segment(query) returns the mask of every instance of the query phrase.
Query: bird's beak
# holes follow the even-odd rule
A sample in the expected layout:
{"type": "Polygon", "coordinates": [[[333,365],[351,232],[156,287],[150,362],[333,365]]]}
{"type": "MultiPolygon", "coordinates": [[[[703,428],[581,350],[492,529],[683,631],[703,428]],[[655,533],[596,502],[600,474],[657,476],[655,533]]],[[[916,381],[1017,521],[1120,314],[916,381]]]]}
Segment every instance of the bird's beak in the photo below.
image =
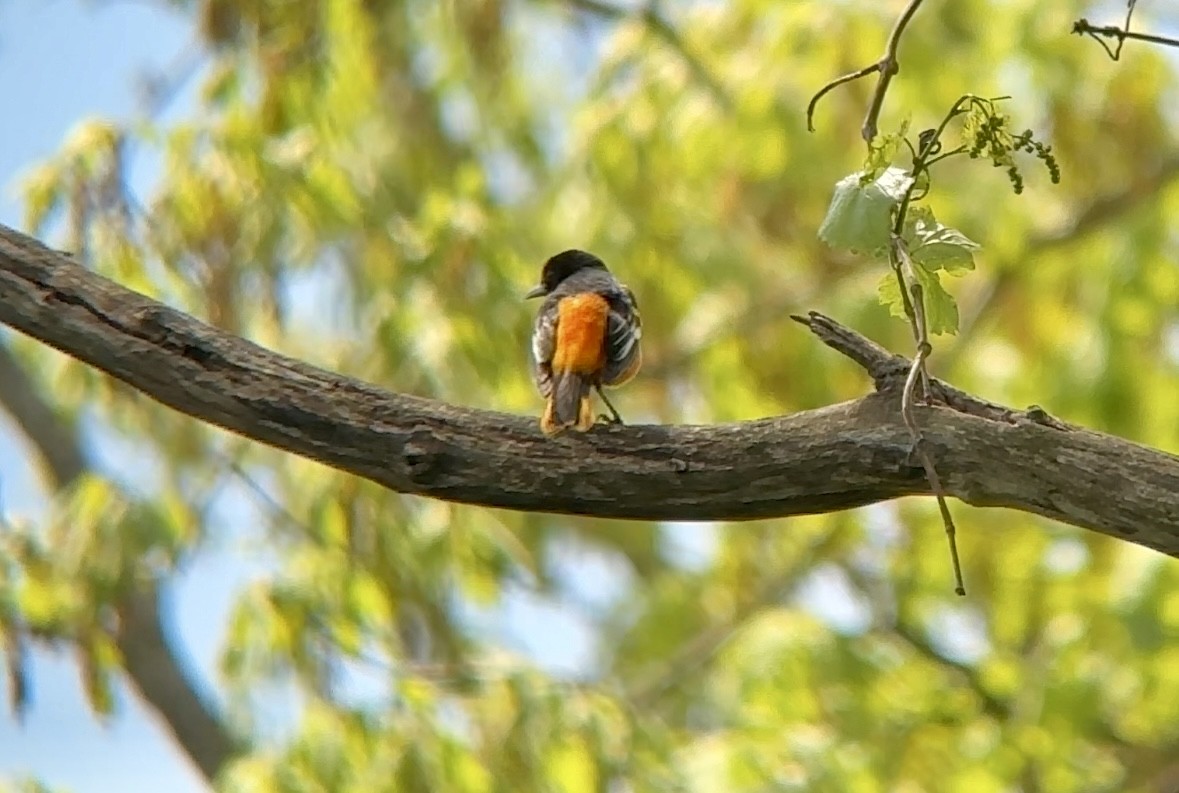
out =
{"type": "Polygon", "coordinates": [[[545,295],[546,291],[543,285],[537,285],[524,295],[524,299],[530,299],[540,297],[545,295]]]}

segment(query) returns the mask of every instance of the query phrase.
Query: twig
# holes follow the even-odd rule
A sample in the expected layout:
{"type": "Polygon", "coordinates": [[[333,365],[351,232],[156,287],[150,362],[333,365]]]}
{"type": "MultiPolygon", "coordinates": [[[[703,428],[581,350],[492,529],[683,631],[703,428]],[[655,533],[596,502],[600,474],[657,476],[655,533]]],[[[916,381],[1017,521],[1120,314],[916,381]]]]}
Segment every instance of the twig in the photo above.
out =
{"type": "Polygon", "coordinates": [[[917,343],[917,349],[902,391],[901,404],[902,419],[912,438],[913,450],[921,463],[933,494],[936,498],[945,528],[955,577],[955,592],[962,596],[966,595],[956,541],[956,528],[946,502],[946,495],[935,466],[924,445],[924,438],[913,412],[914,398],[920,381],[922,399],[928,403],[933,395],[925,361],[933,350],[928,338],[928,324],[924,309],[923,288],[912,273],[914,267],[904,242],[899,234],[894,234],[890,254],[894,271],[899,279],[902,297],[906,297],[905,305],[917,343]]]}
{"type": "Polygon", "coordinates": [[[1131,32],[1130,27],[1137,0],[1128,0],[1126,17],[1122,27],[1112,26],[1094,26],[1087,19],[1082,18],[1073,24],[1072,33],[1079,35],[1087,35],[1097,41],[1114,61],[1118,61],[1123,47],[1126,40],[1130,39],[1172,47],[1179,47],[1179,38],[1143,33],[1131,32]],[[1101,37],[1117,39],[1116,47],[1111,48],[1101,37]]]}
{"type": "Polygon", "coordinates": [[[936,649],[920,629],[907,623],[901,619],[896,619],[893,623],[885,628],[888,637],[903,643],[929,662],[954,671],[961,675],[967,685],[979,700],[985,713],[996,720],[1004,721],[1011,717],[1011,705],[989,690],[982,680],[982,676],[978,668],[966,663],[948,658],[936,649]]]}
{"type": "Polygon", "coordinates": [[[1130,39],[1173,47],[1179,47],[1179,38],[1168,37],[1154,34],[1138,33],[1112,26],[1097,27],[1090,24],[1085,18],[1074,23],[1073,32],[1079,35],[1088,35],[1095,39],[1107,52],[1114,61],[1119,60],[1120,52],[1125,40],[1130,39]],[[1119,39],[1116,48],[1112,49],[1100,38],[1102,36],[1119,39]]]}
{"type": "Polygon", "coordinates": [[[878,133],[878,120],[886,93],[893,76],[899,72],[899,64],[897,53],[901,36],[923,0],[911,0],[890,33],[885,52],[880,62],[880,74],[874,94],[861,131],[865,141],[871,142],[878,133]]]}
{"type": "MultiPolygon", "coordinates": [[[[923,291],[916,277],[913,263],[906,245],[900,234],[893,232],[890,254],[890,264],[898,280],[904,309],[910,321],[910,325],[917,348],[917,354],[914,360],[914,369],[919,373],[922,390],[922,397],[927,403],[931,395],[929,379],[924,360],[933,351],[928,338],[927,323],[923,300],[923,291]]],[[[906,391],[912,390],[907,386],[906,391]]]]}
{"type": "Polygon", "coordinates": [[[984,710],[991,717],[1002,720],[1010,716],[1010,707],[1007,701],[992,693],[982,684],[979,669],[969,663],[949,657],[932,644],[925,629],[897,614],[895,608],[896,588],[890,581],[887,587],[882,579],[858,566],[844,564],[841,568],[852,584],[869,604],[873,629],[869,636],[877,632],[886,641],[899,641],[926,661],[954,672],[961,676],[981,702],[984,710]]]}
{"type": "Polygon", "coordinates": [[[138,80],[138,97],[142,114],[148,119],[154,120],[165,113],[191,82],[205,64],[208,57],[206,50],[197,41],[193,41],[175,55],[170,63],[157,72],[141,75],[138,80]]]}
{"type": "Polygon", "coordinates": [[[808,132],[814,132],[813,119],[814,111],[819,100],[830,91],[842,84],[856,80],[880,70],[881,66],[880,62],[876,62],[854,72],[849,73],[836,78],[825,85],[814,95],[808,104],[806,115],[808,132]]]}
{"type": "Polygon", "coordinates": [[[306,538],[314,541],[318,539],[315,531],[305,522],[301,520],[284,504],[279,501],[244,468],[238,460],[232,458],[227,455],[218,454],[222,459],[222,463],[254,496],[255,501],[271,513],[271,517],[277,522],[285,523],[296,530],[306,538]]]}
{"type": "Polygon", "coordinates": [[[925,362],[932,351],[927,335],[927,325],[924,310],[922,285],[914,281],[909,286],[916,318],[915,325],[918,333],[917,350],[908,373],[902,394],[902,417],[910,431],[915,436],[915,440],[920,437],[920,432],[913,420],[912,405],[916,393],[917,381],[921,380],[922,390],[922,401],[928,404],[930,395],[927,373],[925,371],[925,362]]]}
{"type": "Polygon", "coordinates": [[[924,395],[927,400],[931,394],[925,362],[932,350],[928,341],[921,283],[914,281],[910,286],[919,335],[918,348],[902,392],[901,405],[902,418],[912,437],[914,451],[921,463],[938,504],[946,532],[955,578],[955,592],[962,597],[966,594],[962,575],[959,555],[956,542],[956,528],[946,500],[946,496],[933,462],[924,445],[924,438],[913,414],[913,399],[918,380],[922,382],[924,395]]]}
{"type": "MultiPolygon", "coordinates": [[[[973,94],[966,94],[958,99],[932,133],[922,136],[919,150],[915,152],[909,176],[911,180],[897,207],[891,232],[890,264],[897,279],[903,310],[909,320],[914,339],[919,348],[929,345],[925,327],[923,307],[914,305],[910,295],[911,289],[910,284],[917,285],[915,277],[906,278],[905,269],[912,275],[914,267],[903,239],[905,222],[922,174],[927,172],[931,164],[949,155],[940,153],[941,147],[940,139],[948,123],[963,112],[963,107],[979,100],[973,94]]],[[[929,379],[922,360],[920,370],[924,397],[929,397],[929,379]]]]}
{"type": "Polygon", "coordinates": [[[901,406],[902,419],[911,436],[914,451],[921,463],[933,494],[937,500],[945,528],[955,577],[955,592],[962,596],[965,592],[956,540],[956,530],[936,468],[923,443],[923,436],[914,416],[913,405],[919,382],[922,399],[928,404],[932,397],[931,383],[926,364],[932,349],[928,336],[928,324],[924,308],[923,287],[919,281],[903,235],[907,214],[922,174],[928,171],[930,164],[949,155],[941,153],[941,136],[949,122],[963,112],[964,107],[982,100],[968,93],[956,101],[937,128],[921,136],[920,148],[914,154],[910,175],[911,181],[897,207],[893,224],[889,254],[890,264],[897,279],[903,307],[915,339],[917,350],[902,391],[901,406]]]}
{"type": "MultiPolygon", "coordinates": [[[[892,232],[896,238],[902,235],[908,210],[914,200],[914,194],[923,172],[927,172],[933,164],[948,157],[961,153],[966,148],[962,146],[947,152],[942,151],[941,137],[949,123],[964,112],[971,105],[992,106],[994,102],[1008,97],[983,98],[973,94],[964,94],[954,103],[936,128],[922,135],[920,149],[915,154],[910,172],[911,182],[902,197],[895,216],[892,232]]],[[[906,291],[902,288],[902,297],[906,291]]]]}
{"type": "Polygon", "coordinates": [[[807,131],[814,131],[813,116],[818,100],[835,87],[874,73],[880,73],[861,131],[862,136],[869,144],[877,135],[879,117],[887,90],[894,75],[899,72],[899,62],[897,55],[901,36],[923,0],[910,0],[891,31],[887,41],[885,51],[880,60],[855,72],[844,75],[830,82],[818,91],[808,104],[807,113],[807,131]]]}
{"type": "Polygon", "coordinates": [[[584,12],[611,19],[619,19],[630,14],[631,10],[600,0],[566,0],[567,4],[584,12]]]}

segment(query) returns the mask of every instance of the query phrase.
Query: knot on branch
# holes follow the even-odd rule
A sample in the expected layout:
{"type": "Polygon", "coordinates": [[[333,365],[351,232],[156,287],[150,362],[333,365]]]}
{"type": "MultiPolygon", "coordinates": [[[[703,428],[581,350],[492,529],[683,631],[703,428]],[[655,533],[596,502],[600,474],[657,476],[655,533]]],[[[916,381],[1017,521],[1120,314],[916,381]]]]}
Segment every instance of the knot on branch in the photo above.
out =
{"type": "Polygon", "coordinates": [[[426,485],[437,479],[443,468],[443,448],[429,427],[419,425],[413,429],[403,448],[402,454],[407,477],[416,484],[426,485]]]}

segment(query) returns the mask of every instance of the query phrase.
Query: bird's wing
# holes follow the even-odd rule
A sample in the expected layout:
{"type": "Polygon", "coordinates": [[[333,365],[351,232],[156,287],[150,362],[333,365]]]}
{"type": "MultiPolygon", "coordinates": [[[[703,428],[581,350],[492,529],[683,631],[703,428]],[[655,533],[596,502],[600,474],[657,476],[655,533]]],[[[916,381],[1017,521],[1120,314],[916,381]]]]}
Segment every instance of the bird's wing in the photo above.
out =
{"type": "Polygon", "coordinates": [[[546,301],[539,311],[534,323],[531,342],[534,365],[534,375],[537,387],[543,397],[547,398],[551,394],[552,384],[552,372],[551,363],[555,348],[558,317],[556,301],[546,301]]]}
{"type": "Polygon", "coordinates": [[[618,385],[633,377],[638,367],[642,329],[641,318],[636,299],[629,288],[621,284],[619,290],[607,296],[610,307],[605,341],[606,361],[601,382],[606,385],[618,385]]]}

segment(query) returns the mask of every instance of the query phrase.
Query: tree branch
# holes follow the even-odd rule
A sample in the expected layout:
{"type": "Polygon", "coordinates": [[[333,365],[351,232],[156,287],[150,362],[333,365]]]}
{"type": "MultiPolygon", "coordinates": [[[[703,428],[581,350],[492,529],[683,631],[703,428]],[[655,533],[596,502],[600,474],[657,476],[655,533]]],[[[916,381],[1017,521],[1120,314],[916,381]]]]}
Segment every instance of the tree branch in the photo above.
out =
{"type": "Polygon", "coordinates": [[[897,55],[901,37],[923,0],[910,0],[892,28],[886,44],[885,51],[879,60],[856,71],[836,78],[825,85],[814,95],[808,104],[806,115],[808,131],[814,132],[813,117],[818,101],[827,93],[836,87],[874,73],[880,74],[861,130],[862,137],[870,145],[878,133],[879,117],[887,91],[892,79],[899,71],[899,61],[897,55]]]}
{"type": "MultiPolygon", "coordinates": [[[[237,750],[233,738],[213,707],[200,692],[198,684],[180,662],[175,640],[167,629],[162,617],[157,586],[153,584],[131,593],[118,605],[119,623],[115,636],[128,677],[139,694],[162,718],[184,752],[211,783],[237,750]]],[[[56,490],[65,488],[91,468],[76,434],[64,425],[42,398],[35,385],[7,347],[0,346],[0,404],[30,440],[46,466],[48,479],[56,490]]]]}
{"type": "Polygon", "coordinates": [[[175,649],[177,643],[161,609],[161,594],[153,583],[131,593],[118,605],[119,628],[115,636],[125,670],[141,696],[164,720],[178,745],[196,766],[207,781],[213,783],[221,771],[241,748],[223,722],[198,691],[196,682],[180,662],[175,649]]]}
{"type": "MultiPolygon", "coordinates": [[[[930,493],[923,469],[911,454],[911,438],[898,409],[908,362],[817,313],[801,320],[824,342],[860,363],[875,380],[878,392],[858,400],[786,416],[717,426],[618,426],[545,438],[534,420],[398,394],[273,353],[104,279],[28,237],[0,226],[0,321],[116,377],[157,400],[195,418],[374,481],[395,491],[493,507],[631,519],[736,520],[834,511],[902,496],[930,493]]],[[[1039,410],[1019,412],[980,400],[931,378],[932,405],[914,409],[947,493],[972,505],[1009,507],[1123,538],[1179,558],[1179,458],[1110,436],[1062,425],[1039,410]]]]}
{"type": "Polygon", "coordinates": [[[48,480],[54,490],[64,488],[85,472],[88,467],[83,451],[76,435],[42,398],[35,384],[6,345],[0,345],[0,406],[8,413],[30,442],[43,463],[48,480]]]}
{"type": "MultiPolygon", "coordinates": [[[[1107,47],[1107,51],[1113,60],[1120,59],[1116,53],[1120,53],[1121,44],[1128,39],[1142,41],[1172,47],[1179,47],[1179,38],[1130,31],[1111,26],[1096,27],[1092,25],[1084,18],[1074,24],[1073,32],[1080,35],[1087,34],[1097,38],[1097,36],[1104,36],[1117,38],[1119,43],[1118,47],[1112,51],[1107,47]]],[[[1104,47],[1104,42],[1097,39],[1104,47]]]]}
{"type": "Polygon", "coordinates": [[[1127,11],[1123,27],[1112,26],[1095,26],[1083,17],[1074,23],[1072,33],[1079,35],[1088,35],[1100,44],[1113,61],[1118,61],[1126,40],[1135,40],[1172,47],[1179,47],[1179,39],[1165,36],[1130,31],[1137,0],[1127,0],[1127,11]],[[1116,39],[1116,47],[1111,48],[1101,37],[1116,39]]]}

